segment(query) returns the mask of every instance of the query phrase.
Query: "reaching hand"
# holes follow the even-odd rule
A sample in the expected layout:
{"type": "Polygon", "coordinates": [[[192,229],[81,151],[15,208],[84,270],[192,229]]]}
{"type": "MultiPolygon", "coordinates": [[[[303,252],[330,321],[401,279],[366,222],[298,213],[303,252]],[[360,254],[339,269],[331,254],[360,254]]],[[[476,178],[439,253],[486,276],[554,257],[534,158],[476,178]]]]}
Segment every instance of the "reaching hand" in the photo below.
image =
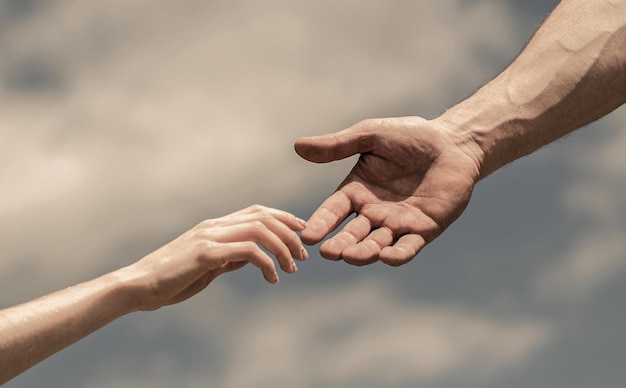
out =
{"type": "Polygon", "coordinates": [[[273,260],[262,250],[260,246],[275,255],[282,269],[290,274],[298,269],[292,258],[303,260],[308,256],[295,232],[303,229],[305,222],[286,212],[256,205],[220,218],[204,221],[166,245],[126,268],[129,278],[133,279],[138,286],[139,294],[137,303],[140,310],[153,310],[162,306],[180,302],[198,293],[220,274],[240,268],[249,262],[260,268],[267,282],[274,283],[278,282],[278,277],[273,260]]]}
{"type": "Polygon", "coordinates": [[[462,213],[469,201],[473,188],[479,176],[478,150],[476,144],[459,130],[443,122],[429,121],[415,117],[366,120],[335,134],[297,139],[294,150],[303,158],[313,162],[324,163],[342,159],[360,153],[359,160],[337,190],[314,212],[301,235],[305,244],[315,244],[335,229],[354,211],[357,215],[337,234],[323,243],[320,250],[323,257],[333,260],[342,259],[350,264],[363,265],[380,260],[391,265],[400,265],[409,261],[428,243],[438,236],[462,213]]]}

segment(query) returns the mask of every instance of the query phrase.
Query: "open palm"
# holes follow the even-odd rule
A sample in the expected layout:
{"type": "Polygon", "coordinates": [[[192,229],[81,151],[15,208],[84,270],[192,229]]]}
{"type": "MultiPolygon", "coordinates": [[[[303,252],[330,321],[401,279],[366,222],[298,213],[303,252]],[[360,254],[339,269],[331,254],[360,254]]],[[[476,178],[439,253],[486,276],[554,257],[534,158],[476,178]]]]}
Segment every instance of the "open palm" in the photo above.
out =
{"type": "Polygon", "coordinates": [[[336,134],[298,139],[295,144],[296,152],[308,161],[324,163],[360,154],[359,160],[337,190],[314,212],[302,233],[303,242],[313,245],[323,239],[353,213],[357,216],[334,236],[323,243],[320,250],[323,257],[334,260],[342,259],[350,264],[363,265],[380,260],[391,265],[400,265],[409,261],[427,244],[443,232],[463,211],[467,205],[479,173],[477,158],[472,152],[471,143],[457,132],[443,125],[415,117],[367,120],[336,134]]]}

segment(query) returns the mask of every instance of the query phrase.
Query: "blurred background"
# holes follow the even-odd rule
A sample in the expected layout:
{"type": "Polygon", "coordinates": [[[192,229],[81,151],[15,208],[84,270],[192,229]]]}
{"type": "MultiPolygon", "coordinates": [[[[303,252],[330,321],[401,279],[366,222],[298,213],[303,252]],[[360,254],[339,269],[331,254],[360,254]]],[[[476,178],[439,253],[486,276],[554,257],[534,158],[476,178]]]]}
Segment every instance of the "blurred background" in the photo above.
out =
{"type": "MultiPolygon", "coordinates": [[[[0,307],[7,307],[94,277],[137,260],[206,218],[218,217],[255,203],[286,209],[306,219],[336,187],[356,160],[316,166],[299,159],[292,149],[296,137],[334,132],[366,118],[411,115],[433,118],[474,91],[510,63],[557,2],[553,0],[336,1],[62,0],[0,0],[0,307]]],[[[279,285],[268,285],[253,266],[219,277],[204,293],[180,305],[127,316],[43,362],[6,385],[10,387],[466,387],[623,387],[626,381],[626,307],[626,130],[624,108],[481,181],[465,214],[412,262],[397,269],[378,264],[360,268],[321,259],[316,245],[295,275],[282,274],[279,285]]]]}

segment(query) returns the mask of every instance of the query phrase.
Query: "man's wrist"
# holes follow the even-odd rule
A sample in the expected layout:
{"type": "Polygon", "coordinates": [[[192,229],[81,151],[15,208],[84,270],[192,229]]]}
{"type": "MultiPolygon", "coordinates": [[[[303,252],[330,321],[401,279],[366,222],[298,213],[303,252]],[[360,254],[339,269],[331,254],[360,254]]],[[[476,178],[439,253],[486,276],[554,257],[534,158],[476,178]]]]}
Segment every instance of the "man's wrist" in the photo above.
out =
{"type": "Polygon", "coordinates": [[[532,112],[526,107],[513,104],[506,94],[501,93],[503,80],[497,77],[471,97],[449,109],[436,119],[440,122],[446,123],[463,135],[467,142],[473,144],[472,148],[478,157],[481,179],[518,158],[527,154],[537,148],[533,146],[528,129],[534,125],[536,111],[532,112]]]}
{"type": "Polygon", "coordinates": [[[468,130],[464,127],[444,116],[431,120],[435,126],[445,131],[455,146],[462,150],[475,165],[477,175],[476,180],[479,180],[483,176],[486,154],[475,134],[468,130]]]}

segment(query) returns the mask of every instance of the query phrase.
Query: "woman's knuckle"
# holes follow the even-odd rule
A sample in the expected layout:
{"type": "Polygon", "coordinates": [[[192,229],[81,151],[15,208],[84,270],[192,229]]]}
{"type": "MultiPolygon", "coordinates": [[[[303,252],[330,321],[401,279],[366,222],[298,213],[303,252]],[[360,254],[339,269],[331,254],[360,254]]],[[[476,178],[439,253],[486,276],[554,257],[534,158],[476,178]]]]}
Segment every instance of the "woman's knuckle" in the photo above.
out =
{"type": "Polygon", "coordinates": [[[258,204],[254,204],[249,207],[249,208],[252,212],[257,213],[264,212],[266,208],[263,206],[258,204]]]}

